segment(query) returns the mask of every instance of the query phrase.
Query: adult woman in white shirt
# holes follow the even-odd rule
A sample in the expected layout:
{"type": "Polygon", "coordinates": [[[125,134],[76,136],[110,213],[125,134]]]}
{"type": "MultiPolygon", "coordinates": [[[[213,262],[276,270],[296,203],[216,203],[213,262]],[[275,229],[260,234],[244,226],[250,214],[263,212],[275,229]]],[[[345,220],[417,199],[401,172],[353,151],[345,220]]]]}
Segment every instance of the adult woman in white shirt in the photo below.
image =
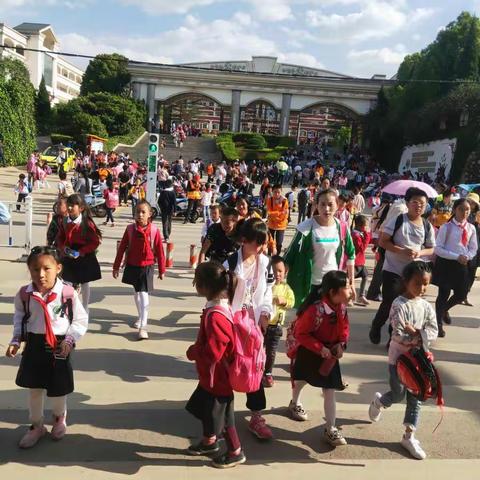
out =
{"type": "Polygon", "coordinates": [[[436,312],[439,332],[438,337],[445,337],[443,323],[450,324],[449,310],[454,306],[462,302],[466,297],[468,290],[468,262],[475,257],[478,248],[475,227],[467,221],[471,208],[469,202],[465,199],[459,199],[454,202],[452,219],[440,227],[436,240],[435,252],[437,256],[434,271],[434,280],[438,287],[438,295],[436,301],[436,312]],[[449,296],[452,289],[454,294],[449,296]]]}

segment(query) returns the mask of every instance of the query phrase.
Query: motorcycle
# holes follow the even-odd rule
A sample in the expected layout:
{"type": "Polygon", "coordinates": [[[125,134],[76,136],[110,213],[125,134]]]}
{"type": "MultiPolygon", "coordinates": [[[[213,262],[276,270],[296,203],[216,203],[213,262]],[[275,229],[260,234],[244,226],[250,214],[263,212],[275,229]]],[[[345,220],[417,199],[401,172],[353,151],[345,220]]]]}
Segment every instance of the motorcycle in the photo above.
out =
{"type": "MultiPolygon", "coordinates": [[[[177,198],[176,201],[176,210],[174,216],[177,217],[185,217],[187,212],[188,205],[188,201],[187,198],[177,198]]],[[[191,220],[195,222],[197,221],[200,216],[200,207],[199,207],[192,214],[192,216],[191,220]]]]}

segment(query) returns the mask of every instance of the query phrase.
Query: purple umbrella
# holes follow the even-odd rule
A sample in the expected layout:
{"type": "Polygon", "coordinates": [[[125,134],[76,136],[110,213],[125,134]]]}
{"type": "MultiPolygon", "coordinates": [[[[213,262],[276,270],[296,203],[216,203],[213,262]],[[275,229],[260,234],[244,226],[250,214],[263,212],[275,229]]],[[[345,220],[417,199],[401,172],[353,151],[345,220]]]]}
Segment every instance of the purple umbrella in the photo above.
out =
{"type": "Polygon", "coordinates": [[[398,180],[391,183],[384,187],[382,191],[386,193],[400,196],[404,196],[406,192],[409,188],[414,187],[421,189],[429,198],[436,198],[439,194],[435,189],[426,183],[418,181],[412,180],[398,180]]]}

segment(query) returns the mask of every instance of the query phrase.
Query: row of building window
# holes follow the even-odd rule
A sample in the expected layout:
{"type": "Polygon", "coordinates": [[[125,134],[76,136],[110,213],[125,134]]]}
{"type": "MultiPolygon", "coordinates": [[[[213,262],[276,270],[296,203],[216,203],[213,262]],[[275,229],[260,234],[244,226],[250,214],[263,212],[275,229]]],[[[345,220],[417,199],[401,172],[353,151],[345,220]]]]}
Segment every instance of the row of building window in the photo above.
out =
{"type": "Polygon", "coordinates": [[[70,72],[64,68],[59,65],[57,65],[57,73],[62,76],[70,80],[79,84],[81,84],[82,80],[82,78],[74,73],[70,71],[70,72]]]}

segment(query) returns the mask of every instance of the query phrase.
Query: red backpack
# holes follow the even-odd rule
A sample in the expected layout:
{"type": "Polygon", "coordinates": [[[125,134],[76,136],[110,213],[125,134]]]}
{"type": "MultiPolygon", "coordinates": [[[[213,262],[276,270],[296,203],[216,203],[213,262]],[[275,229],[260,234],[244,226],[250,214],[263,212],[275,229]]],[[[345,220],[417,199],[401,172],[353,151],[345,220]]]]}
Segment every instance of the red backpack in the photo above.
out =
{"type": "MultiPolygon", "coordinates": [[[[73,307],[74,287],[70,285],[64,283],[62,290],[62,303],[61,308],[62,316],[66,314],[68,317],[69,323],[71,324],[73,320],[73,307]]],[[[20,298],[23,304],[25,314],[22,320],[21,333],[21,341],[24,342],[27,340],[27,324],[31,314],[29,306],[30,306],[30,299],[31,293],[27,292],[27,286],[23,286],[20,290],[20,298]]]]}
{"type": "MultiPolygon", "coordinates": [[[[233,360],[227,366],[231,388],[235,391],[245,393],[258,391],[262,380],[265,366],[266,354],[263,346],[264,338],[259,326],[256,323],[254,319],[250,318],[246,310],[241,310],[233,314],[230,308],[226,308],[219,305],[212,308],[208,311],[208,315],[216,311],[225,316],[233,324],[234,342],[234,351],[233,360]]],[[[213,373],[211,378],[213,382],[213,373]]]]}
{"type": "Polygon", "coordinates": [[[432,352],[427,352],[422,348],[414,348],[402,355],[398,358],[396,366],[399,379],[409,392],[419,400],[423,402],[430,398],[436,398],[436,402],[438,406],[444,406],[444,401],[442,391],[442,384],[438,372],[433,363],[434,358],[432,352]]]}

